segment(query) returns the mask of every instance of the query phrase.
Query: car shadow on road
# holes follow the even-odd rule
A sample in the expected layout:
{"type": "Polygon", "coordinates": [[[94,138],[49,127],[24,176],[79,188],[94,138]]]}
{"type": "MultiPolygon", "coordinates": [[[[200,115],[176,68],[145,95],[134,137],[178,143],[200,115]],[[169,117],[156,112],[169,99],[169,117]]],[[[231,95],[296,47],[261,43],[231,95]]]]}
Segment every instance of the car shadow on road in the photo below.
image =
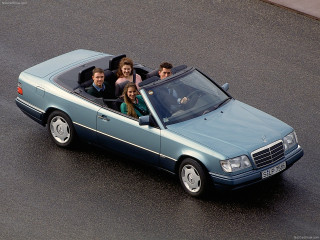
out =
{"type": "MultiPolygon", "coordinates": [[[[92,156],[92,161],[88,162],[77,159],[78,164],[90,165],[91,168],[94,165],[98,165],[107,171],[120,174],[124,174],[127,179],[139,181],[144,181],[139,184],[151,189],[163,189],[163,191],[169,191],[164,195],[175,197],[173,198],[181,200],[185,198],[192,199],[203,202],[221,204],[227,204],[238,205],[243,207],[258,208],[267,208],[276,203],[283,201],[291,196],[292,192],[296,191],[295,186],[286,178],[285,173],[274,176],[267,180],[243,189],[235,190],[236,191],[214,189],[209,191],[205,196],[198,199],[192,197],[185,193],[180,185],[178,177],[163,171],[157,169],[139,161],[114,152],[98,148],[84,143],[79,147],[73,150],[81,154],[83,152],[87,156],[92,156]]],[[[123,181],[118,178],[114,181],[123,181]]]]}
{"type": "Polygon", "coordinates": [[[113,151],[104,149],[85,143],[80,143],[80,145],[71,151],[76,152],[81,156],[82,155],[87,156],[82,159],[77,157],[78,164],[91,165],[87,167],[92,167],[95,165],[99,165],[103,169],[113,172],[116,176],[116,172],[120,172],[117,174],[122,174],[127,178],[136,178],[135,181],[139,179],[143,179],[145,185],[148,185],[156,183],[157,187],[161,188],[161,183],[167,188],[179,186],[178,178],[176,176],[165,171],[162,171],[155,167],[144,162],[113,151]],[[87,162],[88,155],[93,160],[87,162]]]}
{"type": "Polygon", "coordinates": [[[276,204],[289,200],[293,193],[297,191],[296,187],[287,179],[285,175],[287,173],[282,173],[264,181],[248,187],[237,190],[232,191],[228,190],[216,190],[210,191],[208,195],[204,199],[204,201],[220,203],[225,203],[237,205],[242,207],[255,208],[267,208],[271,207],[276,204]]]}

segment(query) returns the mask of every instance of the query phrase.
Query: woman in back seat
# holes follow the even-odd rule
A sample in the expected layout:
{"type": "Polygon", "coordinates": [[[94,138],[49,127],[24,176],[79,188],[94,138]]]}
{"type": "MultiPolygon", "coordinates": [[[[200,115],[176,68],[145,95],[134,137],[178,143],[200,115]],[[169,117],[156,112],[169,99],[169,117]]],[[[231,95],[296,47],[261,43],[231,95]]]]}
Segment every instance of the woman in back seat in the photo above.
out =
{"type": "Polygon", "coordinates": [[[138,74],[134,73],[133,65],[133,61],[129,58],[126,57],[121,59],[117,72],[117,76],[118,78],[116,82],[115,83],[115,96],[118,97],[123,93],[123,90],[125,86],[128,82],[132,82],[136,84],[138,90],[139,88],[139,83],[142,82],[141,76],[138,74]]]}

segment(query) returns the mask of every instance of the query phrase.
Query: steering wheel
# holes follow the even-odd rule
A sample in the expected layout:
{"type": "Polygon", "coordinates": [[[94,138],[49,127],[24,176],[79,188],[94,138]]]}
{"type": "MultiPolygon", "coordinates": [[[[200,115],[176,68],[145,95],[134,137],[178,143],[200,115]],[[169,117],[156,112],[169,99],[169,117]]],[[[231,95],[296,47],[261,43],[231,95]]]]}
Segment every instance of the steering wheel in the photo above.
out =
{"type": "Polygon", "coordinates": [[[198,97],[202,95],[202,91],[200,90],[196,90],[192,92],[187,95],[186,98],[188,99],[186,103],[182,104],[181,104],[184,110],[186,110],[194,106],[196,103],[198,99],[198,97]]]}
{"type": "Polygon", "coordinates": [[[202,92],[202,91],[198,89],[190,93],[186,96],[188,99],[191,99],[195,97],[196,96],[200,96],[202,92]]]}

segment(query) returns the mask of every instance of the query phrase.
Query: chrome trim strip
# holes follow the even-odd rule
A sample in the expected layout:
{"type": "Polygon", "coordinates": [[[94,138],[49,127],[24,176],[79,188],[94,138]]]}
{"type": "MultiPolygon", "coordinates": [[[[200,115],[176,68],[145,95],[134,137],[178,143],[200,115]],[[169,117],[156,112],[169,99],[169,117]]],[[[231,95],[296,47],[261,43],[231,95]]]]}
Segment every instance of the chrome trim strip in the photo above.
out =
{"type": "Polygon", "coordinates": [[[83,127],[87,129],[95,132],[109,137],[114,139],[139,148],[150,152],[154,154],[161,156],[159,157],[164,157],[170,159],[174,161],[178,161],[175,159],[170,157],[159,153],[149,149],[143,147],[133,143],[127,141],[113,136],[96,130],[81,124],[76,122],[72,122],[75,124],[79,126],[83,127]]]}
{"type": "Polygon", "coordinates": [[[177,159],[172,158],[168,156],[161,154],[160,153],[160,157],[163,158],[167,158],[176,162],[177,162],[177,159]]]}
{"type": "Polygon", "coordinates": [[[33,105],[26,101],[21,99],[22,98],[17,97],[16,100],[20,102],[20,103],[25,105],[26,106],[35,109],[33,110],[40,112],[38,113],[43,113],[44,115],[45,111],[33,105]]]}

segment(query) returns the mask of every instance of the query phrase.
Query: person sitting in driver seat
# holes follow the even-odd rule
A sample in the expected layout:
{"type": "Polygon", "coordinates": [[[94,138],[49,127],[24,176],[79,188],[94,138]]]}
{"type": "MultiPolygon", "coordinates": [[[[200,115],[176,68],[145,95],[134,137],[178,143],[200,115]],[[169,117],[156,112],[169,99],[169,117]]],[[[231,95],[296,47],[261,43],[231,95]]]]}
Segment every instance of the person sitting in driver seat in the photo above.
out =
{"type": "MultiPolygon", "coordinates": [[[[164,62],[160,64],[160,65],[158,73],[160,78],[160,80],[162,80],[172,75],[172,71],[170,70],[174,67],[173,66],[171,63],[167,62],[164,62]]],[[[166,99],[169,101],[173,99],[177,104],[183,104],[187,103],[188,99],[189,98],[185,97],[179,98],[178,95],[177,91],[174,89],[169,89],[168,87],[167,92],[170,97],[164,97],[164,99],[166,99]]]]}

